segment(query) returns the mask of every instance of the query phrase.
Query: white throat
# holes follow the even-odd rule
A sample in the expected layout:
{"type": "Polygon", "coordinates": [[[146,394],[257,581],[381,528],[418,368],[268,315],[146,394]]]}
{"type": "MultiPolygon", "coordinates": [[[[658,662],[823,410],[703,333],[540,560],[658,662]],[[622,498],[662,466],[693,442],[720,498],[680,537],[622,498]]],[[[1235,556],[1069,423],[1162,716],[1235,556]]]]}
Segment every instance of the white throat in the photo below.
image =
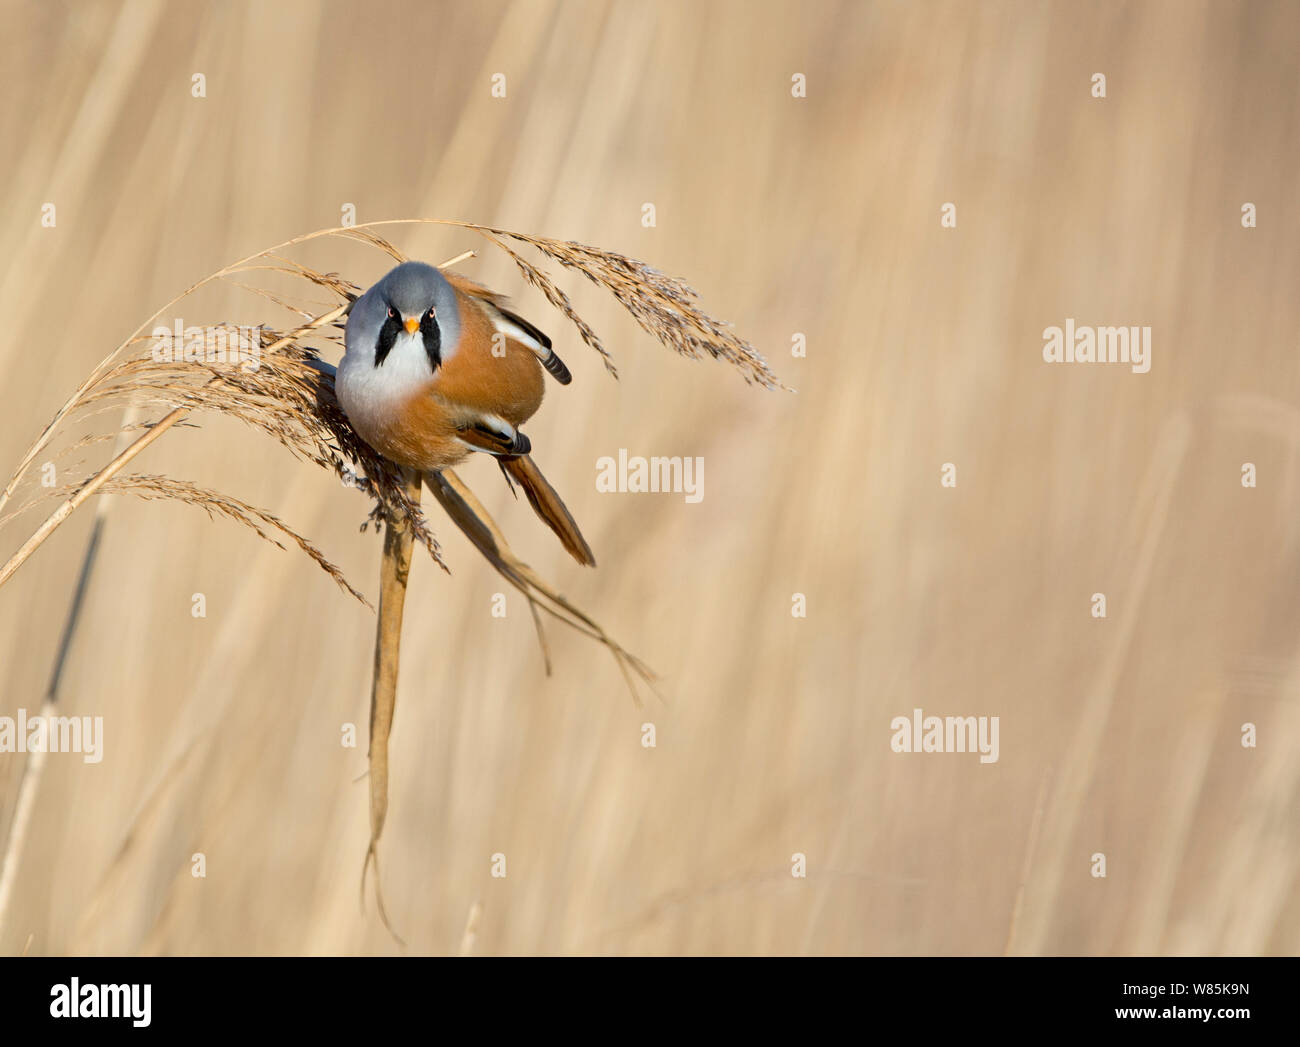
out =
{"type": "Polygon", "coordinates": [[[420,331],[411,334],[401,331],[380,366],[375,365],[373,347],[367,352],[346,352],[337,371],[336,388],[339,401],[350,418],[373,416],[386,413],[407,401],[414,393],[428,384],[434,373],[420,331]]]}

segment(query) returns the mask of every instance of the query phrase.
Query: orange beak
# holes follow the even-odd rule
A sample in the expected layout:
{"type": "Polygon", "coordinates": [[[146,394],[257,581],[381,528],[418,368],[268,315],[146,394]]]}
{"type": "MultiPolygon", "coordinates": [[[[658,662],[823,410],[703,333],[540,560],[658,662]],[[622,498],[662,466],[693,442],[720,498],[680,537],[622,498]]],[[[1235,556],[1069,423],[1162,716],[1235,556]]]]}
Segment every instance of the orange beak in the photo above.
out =
{"type": "Polygon", "coordinates": [[[408,334],[413,334],[420,328],[420,318],[417,317],[413,318],[407,318],[403,323],[408,334]]]}

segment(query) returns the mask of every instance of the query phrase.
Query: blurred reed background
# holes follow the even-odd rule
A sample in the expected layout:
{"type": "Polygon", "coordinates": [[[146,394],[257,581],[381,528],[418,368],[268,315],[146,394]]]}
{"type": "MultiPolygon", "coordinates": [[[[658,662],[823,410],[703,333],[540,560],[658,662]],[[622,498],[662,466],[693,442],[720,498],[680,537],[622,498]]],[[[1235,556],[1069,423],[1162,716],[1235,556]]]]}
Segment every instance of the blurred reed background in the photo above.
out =
{"type": "MultiPolygon", "coordinates": [[[[580,570],[485,460],[461,470],[523,556],[663,675],[664,702],[635,708],[607,651],[552,626],[555,675],[546,679],[526,604],[509,590],[505,620],[489,613],[503,584],[426,498],[452,577],[417,550],[408,603],[382,859],[388,907],[413,952],[457,952],[475,906],[474,953],[1295,953],[1300,946],[1300,589],[1300,397],[1296,353],[1300,11],[1292,3],[539,3],[4,3],[0,53],[0,138],[6,145],[0,260],[3,474],[93,366],[166,299],[227,262],[342,218],[455,217],[610,247],[685,278],[767,356],[797,395],[749,388],[726,366],[674,358],[585,280],[561,281],[616,355],[618,383],[502,256],[486,248],[461,271],[514,297],[522,313],[552,334],[575,375],[528,426],[539,462],[581,523],[601,566],[580,570]],[[1065,322],[1152,326],[1152,370],[1043,364],[1042,329],[1065,322]],[[1000,759],[892,753],[890,720],[920,707],[928,714],[1000,716],[1000,759]],[[634,454],[704,456],[705,498],[596,492],[597,457],[634,454]],[[1242,203],[1257,205],[1258,229],[1241,228],[1242,203]],[[943,203],[956,203],[958,228],[940,228],[943,203]],[[1092,593],[1107,594],[1108,618],[1091,617],[1092,593]],[[1093,73],[1107,74],[1107,99],[1090,97],[1093,73]],[[942,463],[957,465],[957,488],[940,487],[942,463]],[[1239,744],[1244,722],[1257,724],[1258,748],[1239,744]]],[[[183,505],[115,499],[63,684],[63,713],[105,717],[105,759],[48,758],[0,941],[1,953],[385,953],[401,951],[357,894],[367,830],[365,723],[375,619],[305,559],[183,505]],[[339,744],[344,722],[358,724],[359,748],[339,744]]],[[[359,532],[365,500],[227,419],[203,417],[150,448],[138,467],[196,481],[269,509],[315,540],[373,599],[381,540],[359,532]]],[[[91,525],[87,505],[0,592],[0,715],[38,712],[91,525]]],[[[182,304],[185,324],[261,322],[270,304],[227,286],[182,304]]],[[[368,286],[389,264],[374,250],[326,239],[297,257],[368,286]]],[[[407,254],[436,262],[482,243],[455,229],[390,230],[407,254]]],[[[0,754],[0,841],[8,838],[24,756],[0,754]]],[[[37,510],[0,529],[6,558],[44,516],[37,510]]]]}

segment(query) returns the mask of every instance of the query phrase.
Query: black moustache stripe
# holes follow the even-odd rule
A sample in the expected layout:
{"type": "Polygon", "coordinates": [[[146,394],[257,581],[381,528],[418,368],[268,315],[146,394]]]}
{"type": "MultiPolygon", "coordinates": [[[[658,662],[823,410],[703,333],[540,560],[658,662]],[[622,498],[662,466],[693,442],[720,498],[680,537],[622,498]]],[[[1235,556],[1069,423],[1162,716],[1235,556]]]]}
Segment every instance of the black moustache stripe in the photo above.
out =
{"type": "Polygon", "coordinates": [[[392,349],[398,334],[402,329],[402,323],[394,316],[390,315],[381,328],[375,350],[374,366],[378,367],[382,365],[386,357],[392,349]]]}
{"type": "Polygon", "coordinates": [[[441,346],[441,337],[439,325],[433,316],[426,312],[422,318],[420,329],[424,345],[432,370],[436,372],[441,362],[440,352],[441,346]]]}

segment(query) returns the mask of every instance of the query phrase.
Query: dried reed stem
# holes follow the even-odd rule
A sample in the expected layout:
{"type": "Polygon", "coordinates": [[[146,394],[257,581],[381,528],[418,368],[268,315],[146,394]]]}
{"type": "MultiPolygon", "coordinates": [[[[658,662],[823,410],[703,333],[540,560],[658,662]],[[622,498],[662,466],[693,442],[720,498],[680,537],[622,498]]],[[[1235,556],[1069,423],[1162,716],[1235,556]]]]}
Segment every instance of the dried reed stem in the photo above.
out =
{"type": "Polygon", "coordinates": [[[1041,777],[1026,843],[1021,870],[1008,927],[1008,932],[1003,951],[1003,956],[1011,956],[1016,945],[1017,931],[1024,903],[1026,885],[1029,880],[1036,851],[1050,776],[1050,770],[1045,770],[1041,777]]]}
{"type": "MultiPolygon", "coordinates": [[[[782,385],[757,351],[703,311],[693,288],[636,260],[602,249],[453,220],[405,219],[320,230],[254,254],[202,279],[156,312],[88,375],[27,451],[0,496],[2,511],[38,456],[75,412],[95,413],[122,396],[172,408],[96,473],[73,489],[0,570],[1,586],[92,493],[121,490],[145,497],[173,498],[234,519],[274,542],[262,525],[288,535],[341,585],[361,597],[319,551],[269,513],[187,482],[159,476],[118,476],[126,465],[198,408],[226,413],[277,439],[295,455],[335,473],[376,500],[373,518],[386,524],[370,718],[370,838],[362,873],[362,897],[370,863],[375,865],[377,902],[383,923],[395,936],[382,901],[377,847],[387,813],[388,743],[394,713],[404,598],[414,542],[418,537],[435,561],[446,568],[418,505],[422,478],[379,456],[353,432],[334,395],[334,369],[298,341],[346,317],[360,289],[335,274],[321,274],[276,252],[320,237],[337,236],[365,242],[404,262],[404,255],[369,227],[412,224],[448,225],[476,232],[509,255],[527,281],[576,326],[582,338],[617,376],[610,354],[548,274],[505,242],[523,244],[611,292],[646,331],[683,356],[723,359],[749,380],[776,389],[782,385]],[[308,320],[260,349],[266,356],[258,370],[225,369],[187,359],[183,367],[146,356],[117,360],[165,310],[209,282],[259,270],[291,275],[334,292],[344,303],[317,316],[268,290],[239,285],[308,320]]],[[[654,674],[513,554],[498,526],[451,470],[422,477],[441,505],[476,547],[528,600],[548,674],[551,661],[540,618],[541,610],[607,646],[639,705],[634,675],[653,687],[654,674]]],[[[446,268],[474,254],[467,252],[443,264],[446,268]]],[[[339,333],[321,333],[329,342],[340,343],[339,333]]]]}
{"type": "Polygon", "coordinates": [[[460,957],[467,957],[472,955],[477,941],[478,930],[482,912],[482,901],[476,900],[471,906],[463,933],[459,951],[460,957]]]}
{"type": "MultiPolygon", "coordinates": [[[[0,937],[4,930],[13,889],[22,857],[37,793],[42,780],[46,754],[43,748],[29,754],[20,779],[17,799],[8,837],[5,842],[3,860],[0,864],[0,937]]],[[[85,596],[96,561],[103,530],[112,499],[105,497],[98,504],[95,517],[40,713],[47,720],[54,716],[63,675],[81,617],[85,596]]],[[[135,419],[134,407],[126,411],[118,438],[119,447],[125,443],[125,434],[130,432],[135,419]]]]}
{"type": "MultiPolygon", "coordinates": [[[[378,845],[387,814],[388,745],[394,714],[400,655],[401,628],[414,539],[412,528],[404,517],[392,514],[386,522],[384,545],[380,574],[380,589],[370,710],[370,735],[368,752],[371,832],[363,867],[361,881],[363,901],[366,873],[370,865],[374,864],[376,899],[380,915],[386,927],[400,943],[405,944],[393,928],[384,906],[378,859],[378,845]]],[[[420,474],[413,470],[403,470],[406,496],[418,506],[421,490],[420,474]]]]}
{"type": "MultiPolygon", "coordinates": [[[[29,754],[20,781],[8,838],[6,842],[4,860],[0,870],[0,931],[4,930],[6,917],[22,856],[46,759],[45,748],[40,748],[29,754]]],[[[47,699],[39,711],[42,718],[56,716],[55,704],[47,699]]]]}
{"type": "MultiPolygon", "coordinates": [[[[1027,884],[1021,915],[1024,930],[1018,929],[1013,947],[1015,955],[1041,955],[1048,948],[1054,922],[1060,919],[1060,895],[1070,862],[1081,862],[1073,844],[1084,807],[1094,783],[1105,734],[1118,694],[1117,684],[1141,620],[1143,605],[1170,513],[1170,507],[1192,440],[1193,427],[1189,416],[1183,412],[1167,421],[1155,446],[1130,527],[1129,546],[1133,551],[1125,607],[1116,624],[1117,637],[1106,657],[1101,661],[1079,713],[1070,746],[1059,766],[1052,769],[1055,784],[1043,821],[1042,867],[1037,878],[1027,884]]],[[[1087,875],[1075,869],[1073,876],[1087,875]]]]}
{"type": "Polygon", "coordinates": [[[424,473],[425,484],[452,520],[493,567],[528,600],[538,632],[548,673],[550,669],[547,648],[538,613],[540,609],[577,631],[603,644],[612,653],[637,706],[642,704],[632,674],[652,689],[656,676],[644,662],[613,640],[598,623],[542,579],[531,567],[516,556],[498,526],[478,499],[452,469],[424,473]]]}

